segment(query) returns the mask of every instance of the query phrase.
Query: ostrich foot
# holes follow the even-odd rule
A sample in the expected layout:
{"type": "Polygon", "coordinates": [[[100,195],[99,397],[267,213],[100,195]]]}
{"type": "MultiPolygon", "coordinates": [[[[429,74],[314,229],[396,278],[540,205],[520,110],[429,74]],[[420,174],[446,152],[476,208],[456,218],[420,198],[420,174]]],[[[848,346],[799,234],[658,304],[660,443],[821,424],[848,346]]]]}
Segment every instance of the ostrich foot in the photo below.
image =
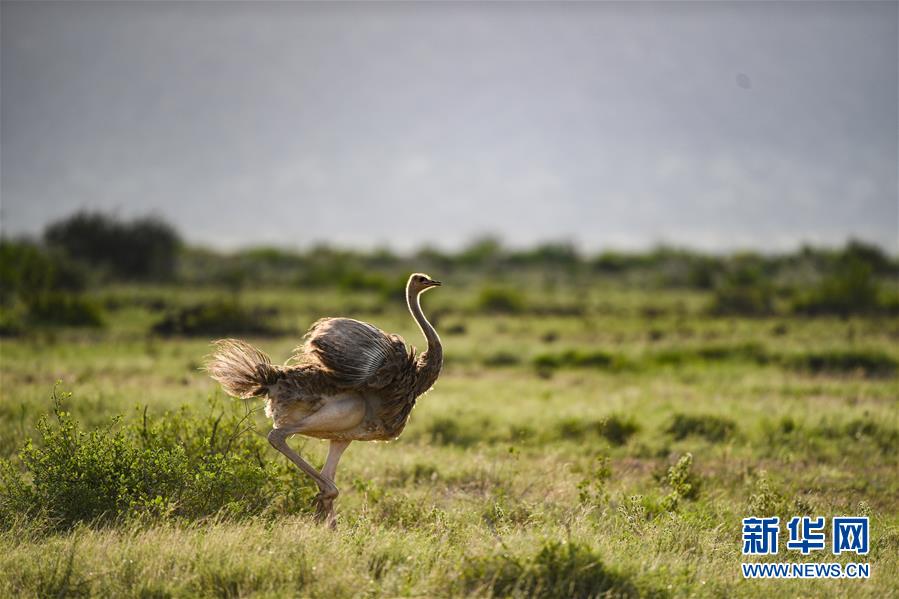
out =
{"type": "Polygon", "coordinates": [[[336,498],[336,494],[329,494],[321,491],[314,499],[315,511],[315,518],[317,522],[325,523],[332,529],[336,528],[336,516],[334,508],[334,501],[336,498]]]}

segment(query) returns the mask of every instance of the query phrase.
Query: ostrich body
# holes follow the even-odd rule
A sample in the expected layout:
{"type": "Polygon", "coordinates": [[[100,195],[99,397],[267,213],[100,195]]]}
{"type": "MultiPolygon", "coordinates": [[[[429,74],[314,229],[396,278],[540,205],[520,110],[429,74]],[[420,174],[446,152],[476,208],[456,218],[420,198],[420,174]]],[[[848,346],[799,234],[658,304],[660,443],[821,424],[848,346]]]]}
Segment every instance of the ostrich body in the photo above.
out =
{"type": "Polygon", "coordinates": [[[399,335],[385,333],[373,325],[349,318],[324,318],[313,324],[285,366],[274,365],[266,354],[242,341],[229,339],[214,342],[216,348],[205,369],[231,395],[242,398],[265,396],[267,416],[273,419],[273,428],[268,435],[269,442],[316,482],[320,492],[316,498],[318,517],[335,525],[333,504],[339,492],[334,482],[338,461],[351,441],[393,440],[401,434],[418,397],[430,389],[439,375],[444,360],[439,336],[421,311],[419,299],[423,292],[442,283],[416,272],[409,278],[406,288],[407,306],[428,342],[427,350],[418,356],[399,335]],[[329,453],[320,473],[288,446],[287,439],[294,434],[330,440],[329,453]]]}

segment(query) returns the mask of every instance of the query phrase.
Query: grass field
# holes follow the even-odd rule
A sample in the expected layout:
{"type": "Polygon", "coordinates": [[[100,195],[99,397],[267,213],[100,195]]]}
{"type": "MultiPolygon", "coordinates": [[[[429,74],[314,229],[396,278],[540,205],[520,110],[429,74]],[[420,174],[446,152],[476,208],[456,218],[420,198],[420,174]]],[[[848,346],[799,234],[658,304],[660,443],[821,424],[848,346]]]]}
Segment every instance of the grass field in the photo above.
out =
{"type": "MultiPolygon", "coordinates": [[[[139,435],[144,422],[185,424],[174,437],[208,429],[188,422],[220,422],[228,450],[242,448],[223,468],[239,472],[241,461],[257,462],[263,486],[238,492],[223,509],[188,512],[174,502],[138,515],[64,520],[59,506],[17,505],[6,478],[0,544],[0,596],[315,596],[508,596],[899,597],[899,318],[728,318],[708,316],[709,295],[696,291],[641,291],[599,286],[570,290],[532,288],[525,299],[543,309],[491,315],[474,308],[475,287],[447,284],[422,302],[440,330],[446,350],[446,367],[434,390],[421,398],[401,439],[391,443],[353,443],[337,471],[339,526],[335,533],[314,523],[308,504],[314,489],[263,441],[269,426],[259,410],[241,424],[245,405],[225,397],[199,369],[210,339],[152,335],[148,331],[169,309],[230,293],[216,288],[112,287],[93,293],[106,308],[104,328],[41,330],[1,341],[0,451],[14,473],[25,470],[21,452],[30,437],[40,449],[39,418],[47,415],[45,432],[59,431],[52,394],[73,393],[60,404],[84,430],[139,435]],[[872,550],[867,557],[786,551],[783,525],[779,554],[764,561],[871,563],[870,580],[743,580],[741,556],[741,519],[750,516],[870,516],[872,550]]],[[[413,345],[425,345],[401,303],[375,293],[243,290],[241,303],[267,309],[279,333],[248,339],[280,361],[286,358],[309,323],[324,315],[349,315],[402,334],[413,345]]],[[[291,443],[319,465],[324,459],[324,443],[296,438],[291,443]]],[[[20,497],[68,498],[50,480],[45,495],[20,497]]],[[[89,443],[77,434],[66,442],[89,443]]]]}

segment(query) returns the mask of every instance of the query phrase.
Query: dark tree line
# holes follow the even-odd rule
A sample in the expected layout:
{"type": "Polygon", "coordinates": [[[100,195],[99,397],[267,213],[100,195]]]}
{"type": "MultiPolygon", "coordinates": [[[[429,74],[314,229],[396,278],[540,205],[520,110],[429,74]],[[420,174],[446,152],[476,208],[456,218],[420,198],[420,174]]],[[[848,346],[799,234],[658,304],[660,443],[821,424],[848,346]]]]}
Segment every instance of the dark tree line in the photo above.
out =
{"type": "Polygon", "coordinates": [[[49,226],[44,233],[45,244],[50,248],[59,249],[73,260],[107,272],[112,278],[124,280],[153,281],[166,281],[175,278],[180,240],[174,228],[162,220],[151,217],[142,218],[127,222],[100,213],[82,212],[49,226]]]}

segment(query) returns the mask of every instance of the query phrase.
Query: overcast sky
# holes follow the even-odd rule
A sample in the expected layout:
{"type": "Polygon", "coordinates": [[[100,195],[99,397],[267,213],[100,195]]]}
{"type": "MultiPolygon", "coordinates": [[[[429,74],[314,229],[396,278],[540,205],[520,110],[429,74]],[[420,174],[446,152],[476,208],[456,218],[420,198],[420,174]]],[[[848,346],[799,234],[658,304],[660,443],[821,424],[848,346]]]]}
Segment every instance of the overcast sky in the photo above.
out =
{"type": "Polygon", "coordinates": [[[261,243],[303,246],[319,241],[366,247],[383,244],[402,250],[428,243],[454,249],[480,233],[495,232],[512,245],[569,238],[585,249],[640,248],[663,242],[705,249],[790,249],[803,242],[838,244],[853,235],[899,251],[897,41],[898,2],[619,3],[363,4],[177,2],[2,2],[2,58],[0,154],[3,234],[38,233],[46,223],[83,208],[110,210],[124,217],[154,213],[172,221],[189,241],[227,248],[261,243]]]}

